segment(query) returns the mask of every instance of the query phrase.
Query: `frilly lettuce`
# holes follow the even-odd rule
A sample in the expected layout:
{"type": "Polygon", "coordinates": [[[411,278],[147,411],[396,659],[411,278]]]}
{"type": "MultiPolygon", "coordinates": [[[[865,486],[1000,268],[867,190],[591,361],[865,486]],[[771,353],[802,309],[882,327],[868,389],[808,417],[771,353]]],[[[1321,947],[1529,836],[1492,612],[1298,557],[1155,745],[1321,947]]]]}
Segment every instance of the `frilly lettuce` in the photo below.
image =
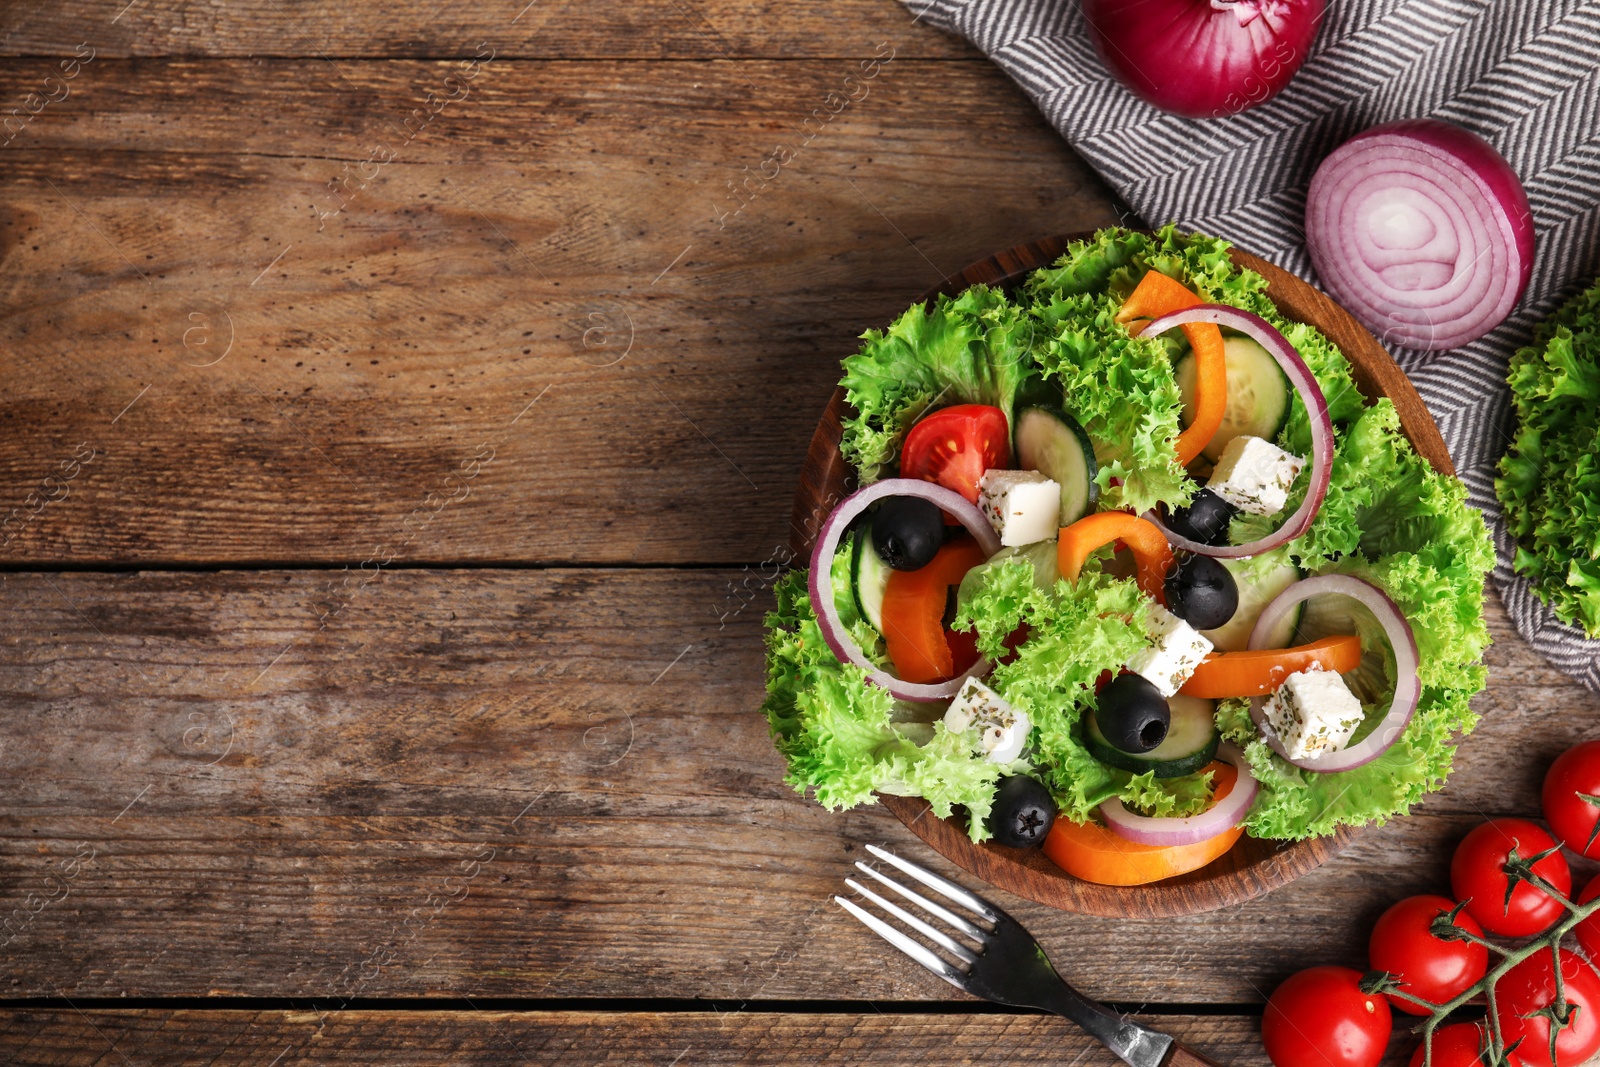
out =
{"type": "Polygon", "coordinates": [[[1502,459],[1496,487],[1511,534],[1519,542],[1514,561],[1517,572],[1530,578],[1538,596],[1566,623],[1582,627],[1590,637],[1600,637],[1600,287],[1599,283],[1569,302],[1537,331],[1533,344],[1518,351],[1509,363],[1509,382],[1518,423],[1514,444],[1502,459]]]}
{"type": "Polygon", "coordinates": [[[806,592],[806,573],[794,570],[775,583],[776,609],[767,616],[767,696],[763,706],[777,747],[789,763],[786,780],[799,791],[812,790],[818,802],[833,810],[873,802],[877,791],[926,797],[937,817],[949,817],[959,804],[971,813],[969,830],[976,841],[988,836],[985,822],[1000,774],[1027,769],[1023,762],[1002,768],[975,754],[969,738],[949,732],[942,723],[913,723],[886,691],[867,682],[863,670],[840,662],[825,643],[806,592]]]}
{"type": "MultiPolygon", "coordinates": [[[[1035,772],[1060,803],[1063,817],[1082,822],[1104,801],[1117,796],[1149,815],[1187,815],[1203,810],[1210,798],[1209,775],[1156,781],[1151,774],[1136,776],[1108,767],[1093,758],[1077,738],[1075,728],[1102,672],[1119,670],[1133,654],[1151,643],[1145,628],[1151,602],[1131,582],[1088,571],[1075,583],[1057,579],[1051,584],[1037,579],[1034,559],[1042,553],[1027,550],[977,567],[962,585],[954,627],[976,628],[980,650],[998,656],[1007,637],[1021,624],[1029,628],[1013,659],[996,666],[987,684],[1032,720],[1035,772]]],[[[1054,554],[1054,544],[1042,545],[1054,554]]]]}
{"type": "MultiPolygon", "coordinates": [[[[1482,515],[1467,504],[1464,484],[1434,471],[1403,436],[1393,404],[1384,398],[1365,410],[1338,439],[1329,494],[1308,533],[1289,545],[1295,560],[1314,573],[1347,572],[1382,588],[1405,614],[1417,643],[1422,694],[1414,718],[1393,746],[1366,766],[1330,775],[1301,771],[1271,753],[1252,726],[1245,701],[1225,701],[1218,715],[1225,734],[1243,746],[1263,788],[1245,824],[1252,835],[1275,838],[1300,838],[1331,833],[1337,826],[1382,822],[1440,787],[1451,769],[1455,734],[1469,732],[1477,722],[1468,702],[1486,684],[1487,672],[1478,662],[1490,639],[1482,613],[1483,581],[1494,560],[1492,546],[1482,515]]],[[[1247,524],[1235,523],[1235,538],[1252,535],[1247,524]]]]}
{"type": "Polygon", "coordinates": [[[930,311],[919,303],[905,312],[886,331],[868,330],[861,351],[843,360],[843,385],[851,410],[844,420],[840,451],[866,485],[885,476],[898,461],[900,444],[912,423],[929,408],[972,402],[1000,407],[1010,420],[1016,390],[1032,368],[1030,352],[1035,327],[1025,312],[996,289],[977,284],[956,297],[939,296],[930,311]]]}

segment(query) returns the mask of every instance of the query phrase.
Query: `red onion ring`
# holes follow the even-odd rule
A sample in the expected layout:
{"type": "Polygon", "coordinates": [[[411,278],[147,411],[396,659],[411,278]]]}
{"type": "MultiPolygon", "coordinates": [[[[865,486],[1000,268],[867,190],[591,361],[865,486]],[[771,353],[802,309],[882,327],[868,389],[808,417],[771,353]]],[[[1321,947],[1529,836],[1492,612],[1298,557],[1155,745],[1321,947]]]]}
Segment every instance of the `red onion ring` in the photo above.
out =
{"type": "Polygon", "coordinates": [[[1385,124],[1361,133],[1331,153],[1318,168],[1307,191],[1306,244],[1317,273],[1327,291],[1382,340],[1411,348],[1434,350],[1457,348],[1487,333],[1505,318],[1527,287],[1533,265],[1534,229],[1529,202],[1515,172],[1487,141],[1464,129],[1438,120],[1418,119],[1385,124]]]}
{"type": "Polygon", "coordinates": [[[1244,819],[1256,797],[1259,787],[1242,750],[1230,742],[1223,742],[1217,749],[1217,758],[1233,765],[1238,770],[1238,779],[1228,795],[1200,814],[1184,818],[1140,816],[1130,811],[1117,798],[1104,802],[1098,810],[1108,827],[1119,836],[1136,843],[1162,847],[1190,845],[1207,840],[1235,827],[1244,819]]]}
{"type": "Polygon", "coordinates": [[[1299,537],[1310,527],[1330,485],[1334,444],[1332,423],[1323,393],[1309,367],[1283,335],[1268,322],[1255,314],[1229,306],[1212,304],[1180,310],[1151,321],[1140,335],[1152,337],[1186,323],[1206,322],[1233,329],[1254,339],[1275,359],[1302,400],[1310,417],[1311,447],[1309,487],[1298,509],[1274,532],[1261,539],[1240,546],[1211,546],[1185,538],[1164,525],[1154,511],[1143,516],[1161,528],[1173,547],[1197,554],[1221,558],[1241,558],[1263,553],[1299,537]]]}
{"type": "Polygon", "coordinates": [[[807,590],[825,642],[840,660],[865,670],[868,679],[898,699],[915,702],[931,702],[953,698],[968,677],[985,675],[991,664],[983,657],[958,677],[939,683],[909,683],[881,670],[867,658],[846,630],[834,603],[830,570],[842,536],[852,521],[874,503],[890,496],[906,496],[928,500],[959,521],[973,536],[987,556],[1000,551],[999,539],[981,510],[958,493],[934,483],[918,479],[884,479],[854,493],[839,504],[825,521],[811,555],[807,590]]]}
{"type": "Polygon", "coordinates": [[[1357,768],[1377,758],[1396,741],[1413,715],[1421,696],[1416,639],[1402,611],[1385,592],[1365,580],[1345,574],[1329,574],[1306,579],[1290,586],[1263,609],[1247,644],[1248,649],[1268,648],[1273,628],[1289,609],[1312,597],[1325,594],[1339,594],[1352,597],[1370,610],[1384,630],[1395,656],[1397,678],[1394,699],[1384,719],[1357,745],[1321,756],[1296,760],[1285,756],[1282,744],[1267,724],[1263,697],[1251,698],[1251,717],[1269,747],[1294,766],[1325,774],[1357,768]]]}

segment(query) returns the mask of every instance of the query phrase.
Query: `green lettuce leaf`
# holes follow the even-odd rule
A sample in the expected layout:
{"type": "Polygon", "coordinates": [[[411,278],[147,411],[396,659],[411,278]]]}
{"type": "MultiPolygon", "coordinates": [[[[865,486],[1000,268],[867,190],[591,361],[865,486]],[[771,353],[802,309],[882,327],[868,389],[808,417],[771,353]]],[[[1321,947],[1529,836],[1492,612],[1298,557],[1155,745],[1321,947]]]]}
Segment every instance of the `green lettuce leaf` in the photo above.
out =
{"type": "Polygon", "coordinates": [[[788,763],[787,781],[802,793],[811,789],[817,801],[833,811],[875,801],[875,791],[925,797],[938,817],[949,817],[959,804],[969,811],[969,831],[975,841],[989,836],[985,824],[999,776],[1028,769],[1025,761],[1002,767],[976,754],[969,738],[949,732],[943,724],[907,721],[908,709],[897,704],[886,691],[867,682],[864,670],[840,662],[824,641],[807,595],[805,571],[792,571],[775,584],[776,609],[767,616],[767,694],[763,707],[775,744],[788,763]],[[913,738],[931,736],[920,745],[913,738]]]}
{"type": "Polygon", "coordinates": [[[840,450],[865,485],[888,475],[898,462],[900,444],[913,422],[930,408],[975,402],[1000,407],[1010,421],[1017,388],[1033,368],[1031,349],[1035,327],[1029,315],[996,289],[978,284],[954,298],[939,296],[930,310],[919,304],[909,309],[885,331],[868,330],[861,351],[841,361],[845,372],[841,381],[851,410],[844,419],[840,450]]]}
{"type": "Polygon", "coordinates": [[[1034,553],[1024,552],[1000,558],[972,571],[962,586],[954,627],[977,630],[979,647],[993,655],[1020,623],[1030,628],[1012,661],[996,666],[987,684],[1031,720],[1034,772],[1056,798],[1064,818],[1084,822],[1104,800],[1116,796],[1150,814],[1189,815],[1204,809],[1210,799],[1209,778],[1156,780],[1148,774],[1136,777],[1095,761],[1078,737],[1078,722],[1102,673],[1122,668],[1132,654],[1151,643],[1146,628],[1151,602],[1130,582],[1087,570],[1077,583],[1056,579],[1052,585],[1036,580],[1034,553]]]}
{"type": "MultiPolygon", "coordinates": [[[[1394,406],[1386,398],[1365,409],[1338,439],[1329,494],[1307,534],[1288,546],[1299,564],[1313,573],[1347,572],[1384,589],[1406,616],[1418,646],[1422,693],[1414,718],[1393,746],[1368,765],[1332,775],[1301,771],[1271,753],[1252,726],[1245,701],[1226,701],[1218,714],[1225,734],[1244,748],[1262,787],[1245,826],[1255,836],[1294,839],[1331,833],[1337,826],[1385,822],[1441,786],[1452,765],[1455,734],[1469,732],[1478,721],[1468,702],[1488,681],[1479,661],[1490,640],[1482,610],[1484,579],[1495,558],[1484,517],[1467,503],[1465,486],[1457,479],[1437,474],[1402,435],[1394,406]]],[[[1236,521],[1233,536],[1258,536],[1265,529],[1236,521]]]]}
{"type": "Polygon", "coordinates": [[[1537,331],[1533,344],[1518,351],[1510,362],[1508,378],[1518,425],[1513,444],[1500,463],[1496,491],[1518,546],[1514,562],[1517,572],[1531,578],[1535,592],[1564,622],[1583,628],[1590,638],[1600,638],[1600,287],[1600,282],[1568,303],[1537,331]]]}

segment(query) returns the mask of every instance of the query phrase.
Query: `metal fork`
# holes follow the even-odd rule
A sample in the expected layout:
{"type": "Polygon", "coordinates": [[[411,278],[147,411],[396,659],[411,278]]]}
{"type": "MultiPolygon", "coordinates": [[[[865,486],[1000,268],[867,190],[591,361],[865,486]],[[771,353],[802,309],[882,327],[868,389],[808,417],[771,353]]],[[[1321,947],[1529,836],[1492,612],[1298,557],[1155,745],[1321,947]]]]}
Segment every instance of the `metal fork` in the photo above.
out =
{"type": "Polygon", "coordinates": [[[876,846],[867,845],[867,851],[977,917],[975,923],[859,860],[854,866],[943,925],[933,925],[850,877],[845,884],[949,954],[950,960],[847,898],[834,896],[836,902],[901,952],[959,989],[995,1003],[1050,1011],[1076,1023],[1131,1067],[1219,1067],[1214,1062],[1175,1041],[1172,1037],[1141,1025],[1080,994],[1061,978],[1035,939],[1020,924],[999,907],[931,871],[876,846]]]}

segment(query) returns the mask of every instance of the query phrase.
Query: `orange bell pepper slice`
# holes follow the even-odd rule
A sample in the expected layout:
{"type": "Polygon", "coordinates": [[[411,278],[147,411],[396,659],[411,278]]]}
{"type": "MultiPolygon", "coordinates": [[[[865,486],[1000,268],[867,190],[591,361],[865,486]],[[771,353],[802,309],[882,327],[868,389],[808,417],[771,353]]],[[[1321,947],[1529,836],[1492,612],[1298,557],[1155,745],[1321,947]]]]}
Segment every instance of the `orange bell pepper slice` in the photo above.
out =
{"type": "Polygon", "coordinates": [[[1075,582],[1088,556],[1095,550],[1113,541],[1121,541],[1132,553],[1136,562],[1135,582],[1141,590],[1165,605],[1164,583],[1174,564],[1174,556],[1165,535],[1153,523],[1126,512],[1108,511],[1089,515],[1060,530],[1058,541],[1058,566],[1063,577],[1075,582]]]}
{"type": "MultiPolygon", "coordinates": [[[[956,652],[942,622],[950,587],[959,584],[968,571],[987,560],[984,551],[971,539],[944,544],[929,563],[914,571],[893,571],[887,584],[882,611],[887,650],[898,678],[911,683],[932,683],[956,676],[956,652]]],[[[960,668],[971,666],[971,659],[960,668]]]]}
{"type": "MultiPolygon", "coordinates": [[[[1082,880],[1106,885],[1129,886],[1158,881],[1201,868],[1226,853],[1244,832],[1242,824],[1196,844],[1180,846],[1152,846],[1129,841],[1097,822],[1073,823],[1059,818],[1054,824],[1043,845],[1044,854],[1066,872],[1082,880]]],[[[1214,773],[1213,784],[1215,801],[1229,795],[1237,780],[1237,770],[1233,765],[1217,760],[1204,769],[1214,773]]]]}
{"type": "Polygon", "coordinates": [[[1362,650],[1360,638],[1355,635],[1333,635],[1293,648],[1212,653],[1203,660],[1180,690],[1182,694],[1209,699],[1266,695],[1277,689],[1290,674],[1313,669],[1321,669],[1342,673],[1354,670],[1360,665],[1362,650]]]}
{"type": "MultiPolygon", "coordinates": [[[[1225,414],[1227,398],[1227,378],[1225,352],[1219,326],[1207,323],[1191,323],[1182,326],[1194,356],[1196,373],[1194,422],[1177,437],[1176,448],[1180,464],[1187,465],[1209,444],[1220,428],[1225,414]]],[[[1149,270],[1143,277],[1114,318],[1124,326],[1138,319],[1152,319],[1203,303],[1199,297],[1180,283],[1157,270],[1149,270]]],[[[1129,332],[1140,333],[1142,326],[1129,332]]]]}

